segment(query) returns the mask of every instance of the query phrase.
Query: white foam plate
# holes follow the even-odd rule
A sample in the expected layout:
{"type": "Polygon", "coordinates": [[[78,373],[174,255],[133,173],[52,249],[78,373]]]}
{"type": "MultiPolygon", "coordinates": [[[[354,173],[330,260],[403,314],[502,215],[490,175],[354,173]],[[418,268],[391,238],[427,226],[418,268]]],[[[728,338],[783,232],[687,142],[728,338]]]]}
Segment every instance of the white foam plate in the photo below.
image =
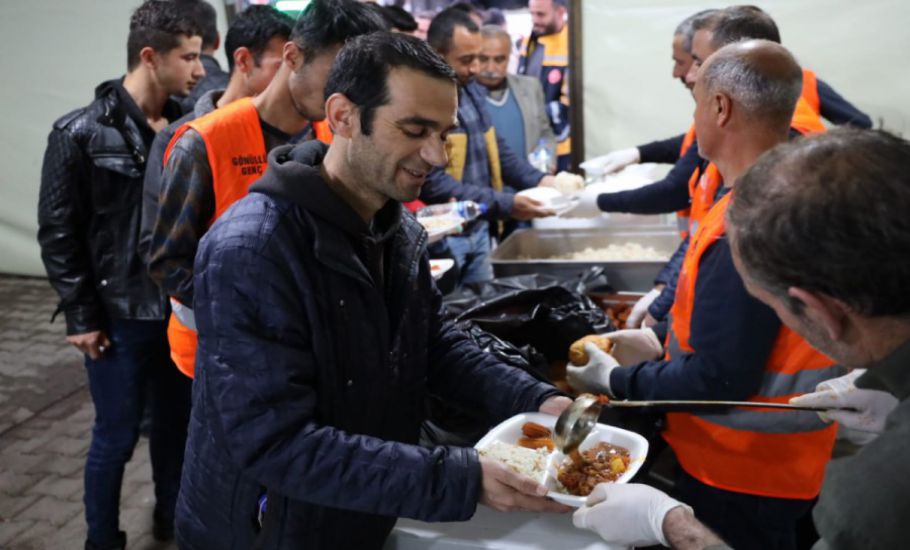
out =
{"type": "Polygon", "coordinates": [[[429,243],[437,242],[446,236],[460,233],[465,222],[464,218],[450,214],[435,216],[428,216],[418,217],[417,219],[424,227],[427,230],[429,243]]]}
{"type": "MultiPolygon", "coordinates": [[[[602,441],[627,448],[632,459],[627,470],[614,483],[627,483],[638,471],[646,458],[649,447],[647,440],[637,433],[604,424],[598,422],[579,448],[583,451],[595,446],[602,441]]],[[[521,430],[522,425],[527,422],[535,422],[553,430],[557,419],[557,416],[541,413],[523,413],[510,418],[496,426],[473,447],[478,450],[486,449],[495,441],[516,445],[519,438],[523,437],[521,430]]],[[[549,488],[548,497],[557,502],[575,507],[582,507],[587,497],[571,495],[557,491],[557,469],[566,456],[557,450],[548,457],[546,472],[540,482],[549,488]]]]}
{"type": "Polygon", "coordinates": [[[578,203],[579,197],[565,195],[558,190],[551,187],[534,187],[519,192],[515,195],[522,196],[526,196],[541,203],[544,208],[554,211],[554,216],[560,216],[574,209],[578,203]]]}
{"type": "Polygon", "coordinates": [[[453,267],[455,263],[453,259],[444,258],[442,259],[430,259],[431,274],[434,280],[437,280],[453,267]]]}

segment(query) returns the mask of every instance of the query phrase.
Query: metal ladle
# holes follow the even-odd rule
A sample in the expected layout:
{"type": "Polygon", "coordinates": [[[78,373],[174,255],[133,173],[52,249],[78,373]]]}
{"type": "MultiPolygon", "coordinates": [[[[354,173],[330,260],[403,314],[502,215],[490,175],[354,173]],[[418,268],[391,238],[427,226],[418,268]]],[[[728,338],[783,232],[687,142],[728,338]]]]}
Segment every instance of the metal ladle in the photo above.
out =
{"type": "Polygon", "coordinates": [[[567,455],[578,448],[594,427],[599,418],[602,406],[599,400],[591,394],[582,394],[574,400],[572,404],[560,414],[555,425],[553,439],[556,446],[563,454],[567,455]]]}

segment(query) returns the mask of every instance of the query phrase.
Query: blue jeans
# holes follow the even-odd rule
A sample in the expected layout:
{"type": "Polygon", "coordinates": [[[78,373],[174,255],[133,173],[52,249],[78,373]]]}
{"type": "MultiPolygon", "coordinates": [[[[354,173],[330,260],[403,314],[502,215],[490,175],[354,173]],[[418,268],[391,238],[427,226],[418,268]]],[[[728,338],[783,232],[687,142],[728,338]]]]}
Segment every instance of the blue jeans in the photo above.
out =
{"type": "Polygon", "coordinates": [[[165,321],[111,320],[107,332],[111,345],[99,360],[84,358],[96,414],[84,475],[84,499],[89,542],[103,549],[118,540],[120,495],[125,464],[130,460],[139,436],[139,429],[147,395],[151,400],[152,425],[150,435],[150,454],[156,498],[155,517],[158,521],[173,521],[183,459],[191,399],[191,380],[180,373],[170,359],[165,321]]]}
{"type": "Polygon", "coordinates": [[[447,237],[445,242],[459,270],[459,284],[466,284],[491,280],[494,276],[490,260],[491,248],[488,222],[482,220],[473,224],[468,232],[458,235],[447,237]]]}

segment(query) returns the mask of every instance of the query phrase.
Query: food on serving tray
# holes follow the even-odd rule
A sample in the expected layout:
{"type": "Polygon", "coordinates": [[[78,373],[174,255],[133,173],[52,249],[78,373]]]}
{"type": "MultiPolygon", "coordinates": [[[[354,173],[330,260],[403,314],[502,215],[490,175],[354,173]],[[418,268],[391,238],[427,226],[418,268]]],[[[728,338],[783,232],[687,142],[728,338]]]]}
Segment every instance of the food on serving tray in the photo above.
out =
{"type": "Polygon", "coordinates": [[[552,439],[548,437],[540,438],[525,438],[518,438],[517,445],[524,448],[533,449],[545,449],[551,452],[555,449],[555,444],[552,439]]]}
{"type": "Polygon", "coordinates": [[[580,496],[588,496],[595,486],[600,483],[614,481],[627,471],[631,458],[628,449],[601,441],[595,447],[578,453],[574,453],[564,460],[558,469],[557,479],[563,489],[569,494],[580,496]]]}
{"type": "Polygon", "coordinates": [[[581,366],[587,364],[589,360],[588,354],[584,348],[586,343],[591,342],[606,353],[611,353],[614,345],[607,337],[600,335],[588,335],[572,343],[569,349],[569,361],[576,366],[581,366]]]}
{"type": "Polygon", "coordinates": [[[494,440],[487,448],[478,451],[481,456],[494,459],[504,464],[515,472],[534,479],[540,479],[545,471],[547,458],[549,451],[545,448],[531,449],[494,440]]]}
{"type": "Polygon", "coordinates": [[[532,422],[526,422],[522,427],[522,433],[528,438],[546,438],[550,437],[552,433],[550,429],[540,424],[532,422]]]}
{"type": "Polygon", "coordinates": [[[583,250],[541,258],[534,258],[524,255],[518,257],[517,259],[522,260],[542,259],[555,260],[589,261],[593,262],[600,261],[665,261],[669,259],[669,255],[650,246],[644,246],[637,243],[629,242],[622,244],[611,244],[605,247],[598,248],[588,247],[583,250]]]}
{"type": "Polygon", "coordinates": [[[554,187],[562,193],[567,195],[583,189],[585,185],[584,180],[582,176],[563,171],[556,174],[554,181],[554,187]]]}
{"type": "MultiPolygon", "coordinates": [[[[608,306],[606,310],[606,315],[617,329],[617,330],[626,328],[625,324],[631,312],[632,306],[626,303],[617,304],[608,306]]],[[[629,327],[633,329],[637,327],[629,327]]]]}

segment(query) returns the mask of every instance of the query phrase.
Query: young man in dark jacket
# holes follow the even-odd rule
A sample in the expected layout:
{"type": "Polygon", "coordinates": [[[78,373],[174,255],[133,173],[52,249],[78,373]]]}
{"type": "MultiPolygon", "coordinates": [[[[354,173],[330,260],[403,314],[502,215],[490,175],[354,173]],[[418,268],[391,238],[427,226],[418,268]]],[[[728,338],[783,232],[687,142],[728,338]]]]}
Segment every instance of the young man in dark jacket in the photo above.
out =
{"type": "Polygon", "coordinates": [[[456,122],[456,77],[447,64],[420,39],[393,33],[377,33],[350,40],[334,63],[326,88],[326,114],[336,137],[329,148],[316,141],[272,150],[267,171],[241,200],[217,220],[201,243],[195,266],[195,305],[198,336],[196,387],[177,521],[178,539],[183,549],[260,548],[379,549],[399,516],[439,522],[471,518],[478,501],[502,510],[560,511],[564,508],[544,498],[545,488],[466,448],[417,446],[426,395],[431,392],[488,411],[494,423],[522,411],[560,412],[571,402],[553,388],[503,364],[480,349],[444,318],[441,297],[433,284],[426,255],[426,232],[400,205],[417,197],[430,169],[446,163],[445,138],[456,122]],[[268,506],[258,535],[251,520],[261,495],[268,494],[268,506]]]}
{"type": "Polygon", "coordinates": [[[157,131],[180,116],[179,106],[168,99],[171,95],[186,95],[204,73],[199,59],[201,40],[199,27],[170,2],[151,0],[141,5],[132,15],[128,40],[128,70],[125,77],[99,84],[94,102],[57,120],[50,135],[43,166],[39,203],[39,241],[49,280],[62,298],[57,310],[65,313],[67,340],[84,354],[96,416],[85,472],[85,503],[88,528],[86,548],[124,548],[126,539],[118,524],[120,491],[124,468],[136,444],[147,389],[151,386],[153,424],[151,432],[151,459],[156,485],[155,536],[164,539],[172,535],[174,508],[178,489],[189,404],[189,384],[176,374],[169,360],[164,321],[166,308],[163,296],[147,274],[137,250],[143,175],[148,149],[157,131]]]}

